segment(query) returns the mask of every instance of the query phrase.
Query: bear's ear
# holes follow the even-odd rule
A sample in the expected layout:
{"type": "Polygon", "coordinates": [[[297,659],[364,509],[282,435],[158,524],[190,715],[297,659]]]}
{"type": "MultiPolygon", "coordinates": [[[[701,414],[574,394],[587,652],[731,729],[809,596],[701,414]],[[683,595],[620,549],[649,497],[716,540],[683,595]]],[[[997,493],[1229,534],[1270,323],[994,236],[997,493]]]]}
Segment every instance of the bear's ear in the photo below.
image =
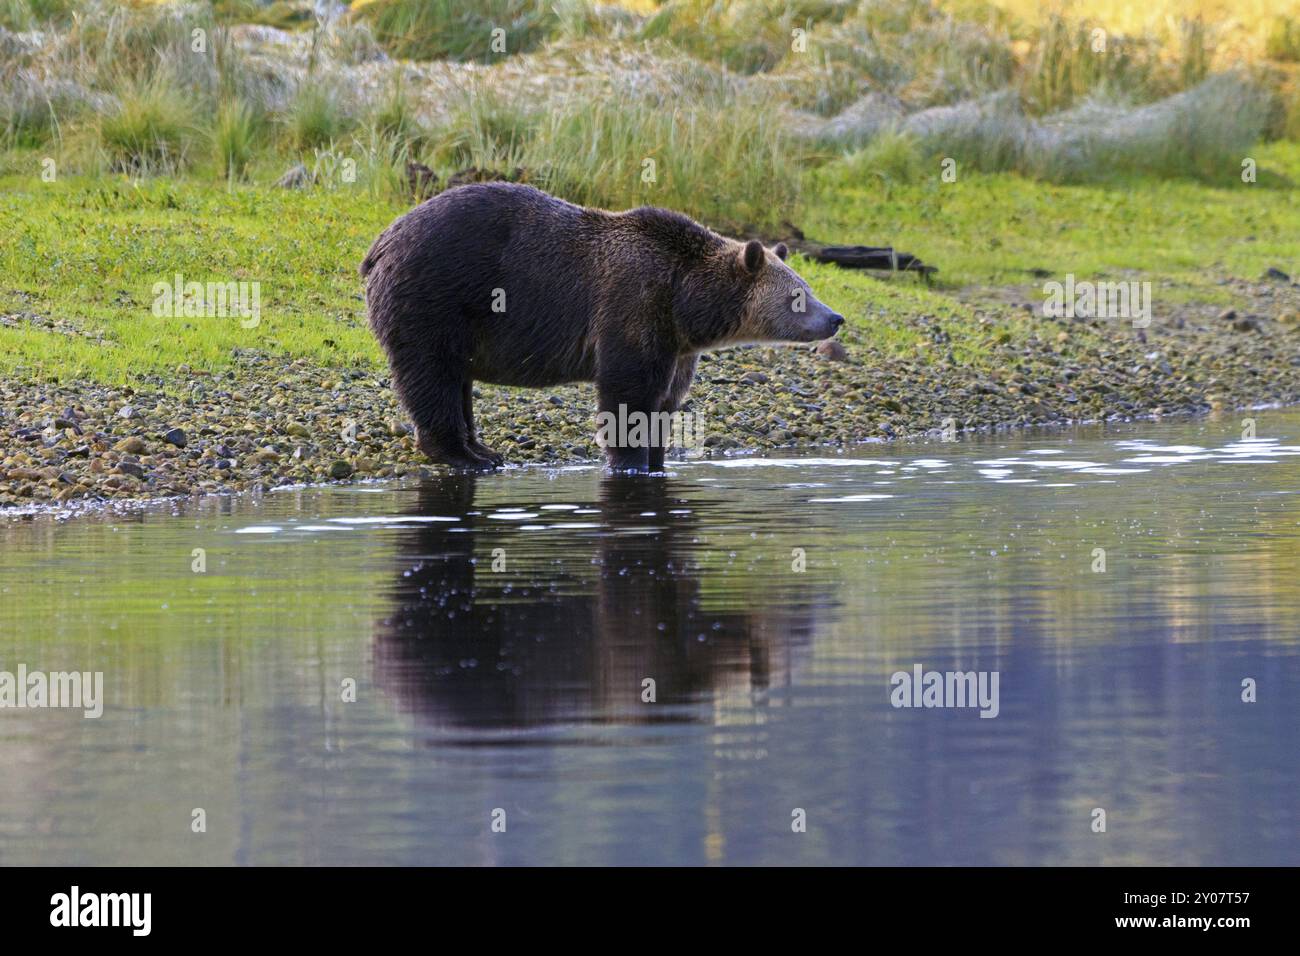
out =
{"type": "Polygon", "coordinates": [[[762,243],[757,240],[750,240],[744,247],[742,255],[742,262],[746,270],[751,273],[758,273],[765,262],[765,251],[762,243]]]}
{"type": "Polygon", "coordinates": [[[788,247],[783,243],[778,243],[773,250],[774,254],[781,260],[784,261],[787,259],[789,252],[788,247]]]}

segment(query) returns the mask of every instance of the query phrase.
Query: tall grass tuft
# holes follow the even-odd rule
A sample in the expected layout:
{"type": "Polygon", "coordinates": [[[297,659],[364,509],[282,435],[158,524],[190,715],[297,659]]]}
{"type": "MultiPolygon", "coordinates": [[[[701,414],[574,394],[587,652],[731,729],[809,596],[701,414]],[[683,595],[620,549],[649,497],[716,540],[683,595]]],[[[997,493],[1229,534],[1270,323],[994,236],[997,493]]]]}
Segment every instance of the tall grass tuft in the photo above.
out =
{"type": "Polygon", "coordinates": [[[363,136],[358,135],[353,142],[353,153],[357,161],[357,174],[359,184],[366,189],[369,196],[376,201],[408,201],[414,196],[406,165],[417,158],[412,149],[410,141],[401,137],[382,133],[372,125],[363,136]]]}
{"type": "Polygon", "coordinates": [[[98,125],[98,143],[113,170],[139,175],[181,172],[188,163],[195,134],[195,112],[193,102],[161,71],[144,80],[125,80],[118,84],[119,106],[101,118],[98,125]]]}
{"type": "Polygon", "coordinates": [[[0,27],[17,32],[35,30],[54,24],[65,24],[81,4],[75,0],[0,0],[0,27]]]}
{"type": "Polygon", "coordinates": [[[0,72],[0,146],[7,148],[17,146],[34,146],[42,144],[57,132],[58,124],[55,106],[44,83],[29,71],[16,70],[0,72]]]}
{"type": "Polygon", "coordinates": [[[1300,62],[1300,21],[1284,16],[1277,16],[1270,22],[1265,41],[1265,55],[1271,59],[1284,62],[1300,62]]]}
{"type": "Polygon", "coordinates": [[[680,210],[717,228],[738,231],[747,227],[773,227],[798,213],[800,166],[797,144],[786,132],[772,101],[756,98],[666,103],[624,92],[596,104],[572,101],[549,113],[535,136],[522,142],[519,164],[537,176],[548,188],[576,202],[613,208],[658,205],[680,210]]]}
{"type": "Polygon", "coordinates": [[[486,62],[506,55],[532,50],[545,41],[558,26],[558,19],[550,3],[540,0],[480,0],[472,4],[461,0],[377,0],[358,9],[358,15],[368,21],[376,40],[393,56],[410,59],[449,59],[486,62]],[[505,51],[492,50],[493,32],[497,28],[504,30],[505,51]]]}
{"type": "Polygon", "coordinates": [[[528,107],[512,100],[484,85],[473,85],[464,89],[459,100],[453,105],[447,125],[442,129],[433,150],[433,160],[438,165],[455,170],[471,167],[507,170],[523,165],[525,146],[534,139],[540,120],[539,114],[528,107]]]}
{"type": "Polygon", "coordinates": [[[1053,13],[1038,31],[1019,86],[1031,110],[1040,114],[1070,107],[1093,92],[1123,93],[1135,99],[1147,99],[1153,96],[1159,52],[1152,41],[1135,39],[1109,33],[1097,24],[1084,20],[1074,21],[1053,13]]]}
{"type": "Polygon", "coordinates": [[[927,167],[922,149],[914,136],[897,130],[888,130],[877,135],[869,144],[834,161],[819,171],[816,180],[822,189],[860,188],[866,186],[880,186],[887,192],[892,186],[917,182],[927,167]]]}
{"type": "Polygon", "coordinates": [[[369,118],[369,125],[380,137],[394,139],[407,144],[410,149],[419,150],[427,140],[427,132],[418,119],[413,106],[399,77],[394,81],[384,98],[380,100],[369,118]]]}
{"type": "Polygon", "coordinates": [[[1201,18],[1181,20],[1178,27],[1177,82],[1179,89],[1189,89],[1201,83],[1209,76],[1212,56],[1209,29],[1201,18]]]}
{"type": "Polygon", "coordinates": [[[338,90],[328,83],[308,78],[299,87],[284,117],[284,122],[290,145],[300,151],[327,145],[342,138],[353,125],[338,90]]]}
{"type": "Polygon", "coordinates": [[[222,101],[217,110],[210,133],[214,159],[219,175],[230,182],[244,178],[256,152],[260,129],[259,117],[251,106],[243,100],[231,98],[222,101]]]}

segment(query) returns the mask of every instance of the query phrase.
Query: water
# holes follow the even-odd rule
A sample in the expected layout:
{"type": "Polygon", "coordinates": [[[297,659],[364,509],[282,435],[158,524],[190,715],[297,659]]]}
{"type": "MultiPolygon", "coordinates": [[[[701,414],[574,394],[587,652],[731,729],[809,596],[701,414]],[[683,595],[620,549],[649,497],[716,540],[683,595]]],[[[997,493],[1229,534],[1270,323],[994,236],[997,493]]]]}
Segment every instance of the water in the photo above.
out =
{"type": "Polygon", "coordinates": [[[301,490],[116,516],[0,522],[0,669],[103,671],[104,716],[69,710],[0,709],[0,864],[629,863],[1300,864],[1298,746],[1300,683],[1300,410],[1255,412],[1259,439],[1242,441],[1239,417],[939,443],[865,446],[848,453],[682,465],[667,479],[606,479],[595,468],[532,470],[404,485],[301,490]],[[998,712],[891,706],[891,674],[922,669],[998,673],[998,712]],[[1106,811],[1106,833],[1092,832],[1095,808],[1106,811]]]}

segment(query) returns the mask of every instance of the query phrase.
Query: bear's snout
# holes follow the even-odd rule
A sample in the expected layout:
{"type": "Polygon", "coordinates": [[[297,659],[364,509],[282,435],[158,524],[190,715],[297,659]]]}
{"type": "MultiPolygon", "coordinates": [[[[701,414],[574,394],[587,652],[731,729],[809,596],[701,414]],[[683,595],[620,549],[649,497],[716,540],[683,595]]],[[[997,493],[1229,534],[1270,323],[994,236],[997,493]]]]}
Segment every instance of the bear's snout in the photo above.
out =
{"type": "Polygon", "coordinates": [[[805,333],[810,340],[815,341],[828,339],[834,336],[843,325],[845,320],[843,316],[827,307],[823,306],[818,310],[818,314],[805,326],[805,333]]]}

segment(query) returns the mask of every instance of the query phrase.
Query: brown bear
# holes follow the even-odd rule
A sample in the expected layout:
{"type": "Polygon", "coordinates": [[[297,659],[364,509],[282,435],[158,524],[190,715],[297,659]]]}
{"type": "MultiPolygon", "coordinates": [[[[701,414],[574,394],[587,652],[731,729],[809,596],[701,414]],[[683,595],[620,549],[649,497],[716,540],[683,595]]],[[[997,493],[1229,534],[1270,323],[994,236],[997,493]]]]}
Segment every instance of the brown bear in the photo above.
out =
{"type": "MultiPolygon", "coordinates": [[[[700,352],[747,341],[806,342],[832,337],[844,319],[814,297],[806,283],[784,263],[786,248],[728,240],[678,213],[648,206],[619,213],[577,206],[525,185],[496,182],[460,186],[437,195],[396,220],[375,241],[362,264],[370,326],[388,356],[395,391],[415,424],[418,448],[431,459],[459,468],[486,469],[502,465],[502,457],[477,441],[472,415],[472,383],[478,381],[511,386],[545,387],[574,381],[595,381],[600,412],[622,418],[676,412],[686,396],[700,352]]],[[[666,441],[635,429],[605,446],[609,467],[617,471],[662,471],[666,441]]]]}

